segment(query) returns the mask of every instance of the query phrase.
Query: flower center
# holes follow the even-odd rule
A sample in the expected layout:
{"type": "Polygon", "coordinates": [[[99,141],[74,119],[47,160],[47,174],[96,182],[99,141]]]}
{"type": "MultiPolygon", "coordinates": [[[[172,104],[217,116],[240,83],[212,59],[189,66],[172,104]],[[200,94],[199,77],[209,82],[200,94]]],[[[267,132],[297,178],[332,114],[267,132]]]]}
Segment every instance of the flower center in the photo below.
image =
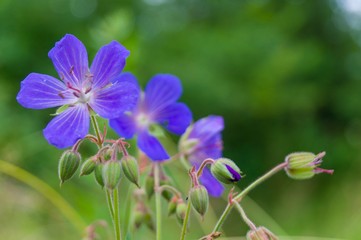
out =
{"type": "Polygon", "coordinates": [[[151,121],[147,115],[143,113],[139,113],[138,115],[137,113],[136,120],[137,124],[139,127],[144,128],[148,127],[151,123],[151,121]]]}

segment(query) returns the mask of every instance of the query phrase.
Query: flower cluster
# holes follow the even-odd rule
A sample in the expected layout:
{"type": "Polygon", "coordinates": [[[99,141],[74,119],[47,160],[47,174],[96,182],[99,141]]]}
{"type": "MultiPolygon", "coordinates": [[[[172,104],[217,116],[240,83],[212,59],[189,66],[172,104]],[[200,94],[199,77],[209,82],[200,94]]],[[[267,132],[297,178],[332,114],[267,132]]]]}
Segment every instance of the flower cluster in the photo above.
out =
{"type": "MultiPolygon", "coordinates": [[[[126,218],[127,224],[133,219],[135,228],[145,225],[156,232],[159,240],[161,235],[161,196],[168,202],[168,215],[174,215],[182,226],[181,239],[185,239],[190,211],[192,207],[202,218],[206,215],[209,203],[209,196],[220,197],[226,188],[221,184],[229,184],[233,185],[242,179],[242,172],[235,162],[222,156],[223,145],[222,136],[224,121],[221,116],[211,115],[193,122],[192,113],[186,104],[179,102],[182,92],[181,82],[176,76],[169,74],[155,74],[142,91],[134,74],[122,72],[130,52],[118,42],[114,41],[100,48],[89,68],[87,52],[82,42],[72,35],[67,34],[50,50],[49,56],[53,63],[60,79],[37,73],[31,73],[21,83],[21,87],[17,97],[18,102],[26,108],[39,109],[58,107],[54,117],[43,131],[45,139],[57,148],[71,148],[64,151],[60,158],[58,172],[61,184],[73,177],[80,167],[80,177],[93,174],[97,183],[105,190],[117,240],[122,238],[119,216],[118,187],[123,177],[138,187],[134,192],[135,207],[132,217],[126,218]],[[179,160],[186,166],[191,180],[189,191],[185,192],[175,186],[173,176],[165,170],[164,163],[172,163],[172,160],[179,160]],[[97,146],[97,152],[83,161],[78,149],[84,140],[89,140],[97,146]],[[111,128],[119,135],[119,139],[108,139],[106,126],[102,132],[97,121],[98,116],[107,120],[111,128]],[[135,137],[139,153],[137,157],[130,155],[127,149],[130,144],[124,140],[135,137]],[[167,132],[179,136],[176,154],[167,147],[174,142],[168,137],[167,132]],[[155,198],[157,225],[153,221],[152,212],[149,206],[149,200],[155,194],[155,198]],[[89,133],[90,121],[94,129],[94,135],[89,133]]],[[[258,179],[238,194],[231,189],[228,198],[228,204],[212,233],[200,239],[217,239],[221,234],[220,229],[231,207],[235,206],[250,230],[247,234],[246,239],[278,239],[275,235],[263,226],[257,227],[247,216],[240,203],[247,193],[257,185],[280,170],[284,170],[290,178],[298,180],[308,179],[319,173],[333,174],[333,170],[320,168],[325,152],[315,154],[308,152],[295,152],[287,156],[284,162],[280,164],[258,179]]]]}

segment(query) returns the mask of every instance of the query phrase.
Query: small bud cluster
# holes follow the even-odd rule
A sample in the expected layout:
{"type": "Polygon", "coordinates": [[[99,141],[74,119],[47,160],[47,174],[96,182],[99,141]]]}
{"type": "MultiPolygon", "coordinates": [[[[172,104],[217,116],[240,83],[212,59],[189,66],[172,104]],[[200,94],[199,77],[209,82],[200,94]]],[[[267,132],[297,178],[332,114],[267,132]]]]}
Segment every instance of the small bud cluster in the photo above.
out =
{"type": "MultiPolygon", "coordinates": [[[[139,187],[139,169],[137,161],[135,158],[129,155],[125,147],[126,142],[121,139],[117,140],[110,140],[111,144],[106,145],[99,149],[99,151],[93,156],[87,159],[81,164],[81,156],[77,149],[79,148],[81,141],[77,142],[71,150],[66,150],[62,155],[59,161],[59,166],[58,168],[61,184],[73,177],[80,165],[80,176],[85,176],[94,173],[95,180],[102,188],[105,187],[110,190],[114,190],[118,186],[123,175],[131,182],[139,187]],[[118,157],[118,152],[122,152],[123,156],[119,161],[118,157]]],[[[93,140],[94,136],[89,138],[93,140]]],[[[99,143],[95,139],[94,142],[99,143]]]]}

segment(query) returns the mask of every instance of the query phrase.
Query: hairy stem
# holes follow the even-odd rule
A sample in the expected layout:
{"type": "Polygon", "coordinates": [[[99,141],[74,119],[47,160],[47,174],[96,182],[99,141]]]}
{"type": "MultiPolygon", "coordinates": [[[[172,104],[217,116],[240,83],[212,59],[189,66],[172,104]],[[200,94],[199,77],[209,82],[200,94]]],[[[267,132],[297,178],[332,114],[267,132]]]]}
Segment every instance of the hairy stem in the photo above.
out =
{"type": "MultiPolygon", "coordinates": [[[[263,182],[281,170],[285,167],[286,167],[287,163],[283,162],[275,167],[265,174],[256,180],[240,193],[233,198],[233,200],[239,202],[253,189],[261,183],[263,182]]],[[[225,220],[233,206],[232,202],[229,202],[213,230],[213,232],[218,232],[222,226],[225,220]]]]}
{"type": "Polygon", "coordinates": [[[255,231],[256,229],[256,225],[249,219],[244,210],[238,202],[233,200],[233,203],[239,212],[244,221],[249,227],[250,229],[255,231]]]}
{"type": "Polygon", "coordinates": [[[156,238],[157,240],[161,240],[161,233],[162,229],[161,227],[162,221],[161,202],[161,192],[159,188],[160,188],[160,167],[159,163],[155,163],[154,166],[154,188],[155,192],[156,216],[156,238]]]}
{"type": "Polygon", "coordinates": [[[122,239],[121,232],[120,222],[119,211],[119,197],[118,188],[115,188],[112,193],[113,197],[114,214],[113,220],[115,232],[116,240],[120,240],[122,239]]]}
{"type": "Polygon", "coordinates": [[[191,207],[191,203],[189,199],[188,199],[187,203],[187,207],[185,217],[183,221],[182,229],[181,234],[181,235],[180,239],[183,240],[185,239],[185,234],[186,236],[187,229],[190,213],[191,207]]]}

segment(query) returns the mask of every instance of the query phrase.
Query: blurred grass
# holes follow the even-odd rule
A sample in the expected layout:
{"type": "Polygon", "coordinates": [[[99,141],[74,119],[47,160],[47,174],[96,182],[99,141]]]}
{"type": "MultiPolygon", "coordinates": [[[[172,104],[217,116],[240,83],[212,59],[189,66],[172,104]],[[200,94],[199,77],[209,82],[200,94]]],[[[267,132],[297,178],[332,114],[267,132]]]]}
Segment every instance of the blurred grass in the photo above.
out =
{"type": "MultiPolygon", "coordinates": [[[[211,114],[223,115],[225,119],[224,155],[237,161],[247,176],[239,186],[243,187],[283,159],[290,152],[303,150],[317,152],[327,150],[324,167],[336,169],[334,176],[318,176],[308,181],[298,182],[290,180],[283,174],[279,174],[251,193],[250,197],[263,209],[291,236],[312,236],[336,238],[358,239],[361,234],[360,190],[361,148],[361,85],[360,22],[357,17],[352,19],[353,26],[348,24],[352,16],[341,7],[340,1],[270,0],[242,1],[188,0],[100,1],[62,0],[14,1],[4,0],[0,2],[0,141],[0,158],[23,168],[47,182],[53,189],[58,189],[57,162],[61,152],[45,142],[41,132],[51,118],[52,110],[39,111],[24,109],[18,105],[15,99],[21,81],[32,71],[57,76],[47,53],[65,33],[74,33],[87,47],[91,59],[99,47],[115,39],[132,51],[125,70],[134,72],[143,86],[150,77],[159,72],[173,73],[182,79],[184,88],[182,100],[190,106],[196,119],[211,114]]],[[[55,209],[32,190],[7,177],[0,176],[0,239],[73,239],[77,235],[66,220],[60,217],[55,209]]],[[[95,186],[93,179],[86,177],[67,184],[59,191],[89,223],[99,219],[106,219],[110,223],[102,192],[95,186]]],[[[246,230],[236,214],[232,214],[224,227],[229,236],[244,234],[246,230]]],[[[257,224],[265,225],[270,222],[253,205],[245,203],[245,208],[257,224]]],[[[216,213],[220,213],[225,205],[224,201],[213,199],[216,213]]],[[[180,230],[173,219],[169,224],[167,235],[180,230]]],[[[83,150],[89,154],[95,150],[86,145],[83,150]]],[[[151,234],[142,228],[139,234],[151,234]]]]}

